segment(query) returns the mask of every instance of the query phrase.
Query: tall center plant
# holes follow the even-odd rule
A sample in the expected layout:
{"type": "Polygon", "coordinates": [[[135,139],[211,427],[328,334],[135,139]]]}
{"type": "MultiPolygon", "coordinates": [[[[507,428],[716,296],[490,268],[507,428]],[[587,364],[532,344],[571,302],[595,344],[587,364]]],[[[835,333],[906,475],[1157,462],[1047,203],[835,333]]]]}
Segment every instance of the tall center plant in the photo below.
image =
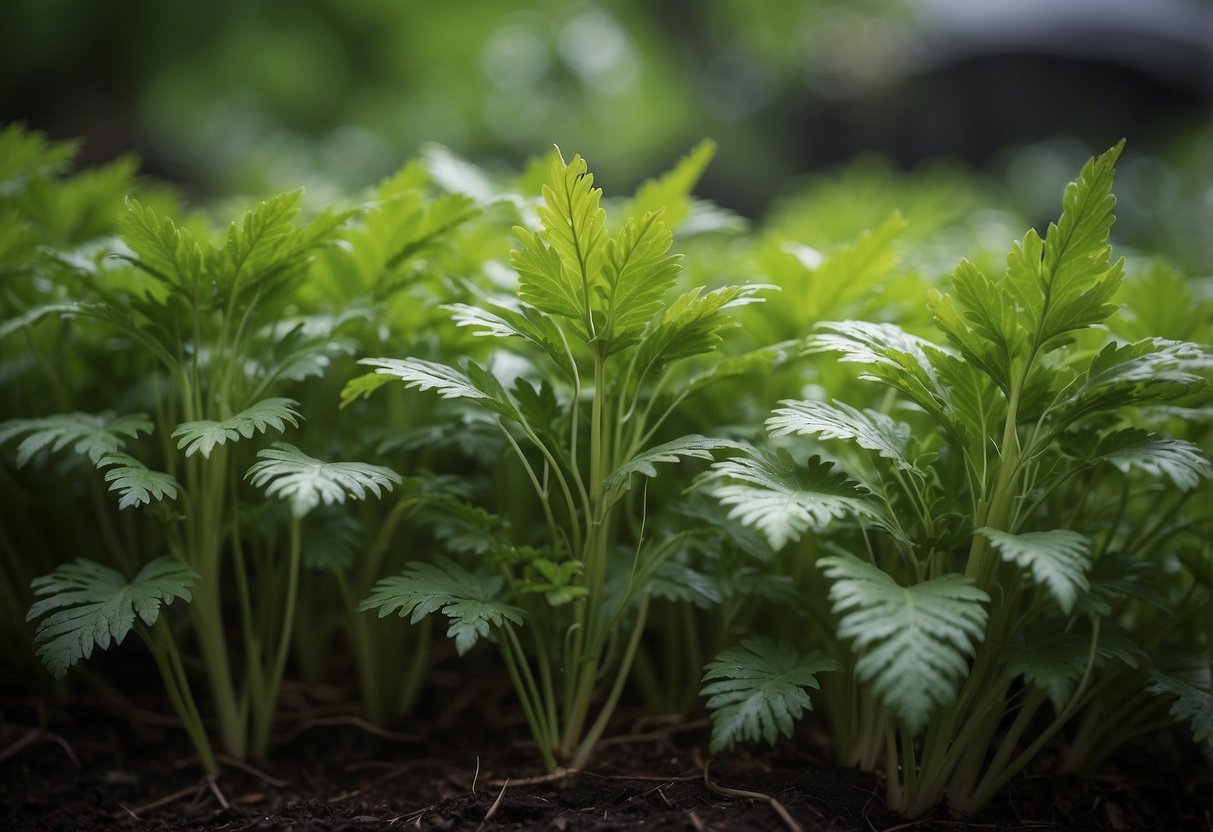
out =
{"type": "MultiPolygon", "coordinates": [[[[755,300],[760,286],[728,286],[710,291],[698,287],[668,300],[679,273],[679,258],[669,253],[673,237],[661,209],[634,212],[612,234],[586,162],[579,155],[567,163],[556,155],[538,212],[542,228],[516,230],[518,245],[509,259],[518,276],[517,297],[478,307],[460,304],[449,307],[457,322],[486,336],[507,339],[530,364],[510,381],[470,359],[446,365],[415,358],[364,358],[374,372],[351,382],[344,393],[347,402],[394,381],[466,402],[486,411],[503,434],[534,495],[540,521],[536,530],[509,529],[505,523],[485,524],[490,541],[471,570],[447,558],[410,565],[404,575],[382,581],[363,607],[418,619],[441,610],[451,621],[449,630],[462,654],[484,635],[496,641],[546,766],[586,764],[616,707],[644,627],[653,573],[682,545],[677,534],[653,540],[645,525],[645,499],[628,500],[634,476],[656,476],[656,464],[706,458],[732,443],[691,434],[657,445],[662,425],[687,397],[718,378],[745,370],[747,361],[709,362],[694,373],[688,360],[714,351],[732,308],[755,300]]],[[[660,199],[664,189],[679,209],[708,155],[702,148],[636,201],[640,206],[660,199]]]]}

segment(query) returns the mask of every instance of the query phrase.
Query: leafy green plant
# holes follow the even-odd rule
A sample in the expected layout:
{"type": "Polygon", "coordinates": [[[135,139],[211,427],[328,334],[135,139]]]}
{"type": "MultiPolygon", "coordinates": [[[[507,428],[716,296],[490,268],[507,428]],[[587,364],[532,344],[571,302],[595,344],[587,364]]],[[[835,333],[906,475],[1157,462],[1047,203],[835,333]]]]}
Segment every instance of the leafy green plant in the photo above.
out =
{"type": "Polygon", "coordinates": [[[833,614],[816,634],[848,671],[824,677],[822,696],[842,758],[873,766],[883,754],[889,804],[917,817],[945,798],[956,811],[976,812],[1101,692],[1141,676],[1122,673],[1152,661],[1147,647],[1167,634],[1192,636],[1185,653],[1207,659],[1207,633],[1182,629],[1190,613],[1208,603],[1207,587],[1176,572],[1157,602],[1173,617],[1165,621],[1145,602],[1144,565],[1171,561],[1185,545],[1208,534],[1208,516],[1185,512],[1213,469],[1199,446],[1136,426],[1152,407],[1202,397],[1213,358],[1206,345],[1147,336],[1132,342],[1109,340],[1094,329],[1112,315],[1125,264],[1110,259],[1111,183],[1119,146],[1089,163],[1066,191],[1061,218],[1043,238],[1031,230],[1010,254],[1003,278],[993,280],[967,260],[956,267],[950,292],[930,291],[930,308],[951,346],[938,345],[889,323],[846,321],[821,324],[808,350],[862,366],[862,377],[888,388],[875,409],[819,400],[785,401],[766,423],[772,437],[808,437],[790,445],[795,454],[824,452],[838,442],[846,449],[836,464],[815,456],[805,463],[783,450],[716,463],[707,482],[731,515],[762,530],[775,547],[795,539],[823,573],[833,614]]]}
{"type": "MultiPolygon", "coordinates": [[[[453,560],[411,565],[403,577],[381,582],[362,607],[418,619],[439,611],[451,621],[448,630],[461,653],[487,635],[497,643],[546,766],[582,766],[588,761],[619,699],[644,628],[654,576],[680,545],[680,535],[651,540],[646,528],[646,500],[630,488],[638,477],[653,478],[661,465],[706,458],[735,443],[692,434],[655,445],[665,420],[691,395],[739,367],[710,364],[694,373],[691,359],[714,351],[733,308],[756,300],[761,286],[697,287],[668,300],[679,271],[678,257],[668,254],[673,237],[660,210],[631,215],[612,233],[585,160],[556,157],[538,209],[540,228],[516,228],[518,246],[509,257],[518,276],[517,297],[480,305],[456,304],[449,307],[457,323],[487,337],[510,339],[524,361],[512,381],[470,358],[455,365],[417,358],[364,358],[375,371],[350,382],[344,394],[347,404],[394,381],[477,407],[498,427],[535,498],[540,520],[520,528],[490,514],[480,515],[480,560],[469,568],[453,560]]],[[[636,198],[645,206],[663,192],[666,202],[682,204],[704,161],[702,151],[636,198]]],[[[751,369],[768,359],[765,353],[750,362],[751,369]]]]}

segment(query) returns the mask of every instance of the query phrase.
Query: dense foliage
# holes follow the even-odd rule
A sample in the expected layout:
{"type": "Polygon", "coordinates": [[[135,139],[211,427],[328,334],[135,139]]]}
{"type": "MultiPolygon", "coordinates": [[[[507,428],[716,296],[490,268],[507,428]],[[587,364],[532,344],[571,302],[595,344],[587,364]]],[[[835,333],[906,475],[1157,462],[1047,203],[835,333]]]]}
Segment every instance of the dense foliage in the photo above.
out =
{"type": "Polygon", "coordinates": [[[62,697],[97,680],[71,668],[137,633],[206,772],[215,773],[215,747],[236,758],[268,756],[284,678],[346,682],[352,707],[381,725],[404,719],[425,683],[435,619],[459,655],[493,645],[546,768],[586,766],[625,696],[662,710],[709,708],[713,755],[742,742],[793,737],[797,719],[823,719],[840,761],[885,773],[889,804],[914,817],[941,803],[974,813],[1047,747],[1058,748],[1069,770],[1088,773],[1119,745],[1161,727],[1183,725],[1199,743],[1213,741],[1210,649],[1213,303],[1159,255],[1112,255],[1115,148],[1089,162],[1065,190],[1060,217],[1042,236],[1008,211],[973,211],[990,198],[962,174],[904,177],[864,165],[810,185],[758,228],[690,194],[715,149],[707,142],[627,199],[603,194],[584,159],[554,150],[507,180],[436,149],[359,197],[320,209],[295,190],[252,205],[190,210],[165,186],[137,178],[133,161],[74,172],[72,148],[12,126],[0,132],[0,379],[4,557],[0,585],[5,668],[62,697]],[[347,649],[357,683],[335,674],[330,659],[347,649]]]}

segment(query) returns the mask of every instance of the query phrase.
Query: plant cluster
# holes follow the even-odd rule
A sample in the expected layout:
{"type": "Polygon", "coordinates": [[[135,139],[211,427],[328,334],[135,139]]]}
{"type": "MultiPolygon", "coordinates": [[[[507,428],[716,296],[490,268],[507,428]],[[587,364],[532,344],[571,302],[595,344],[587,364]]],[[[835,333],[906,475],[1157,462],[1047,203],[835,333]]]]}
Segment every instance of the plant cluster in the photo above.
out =
{"type": "Polygon", "coordinates": [[[56,680],[106,684],[72,667],[136,633],[149,650],[168,699],[209,775],[218,749],[236,758],[269,756],[284,679],[331,680],[341,650],[352,658],[355,708],[383,725],[405,717],[425,684],[435,620],[461,656],[487,642],[496,650],[545,768],[586,766],[626,695],[654,709],[711,712],[710,751],[788,736],[810,710],[828,726],[838,761],[884,773],[889,804],[913,818],[941,803],[973,814],[1046,748],[1058,749],[1068,770],[1087,772],[1134,736],[1182,723],[1200,743],[1213,741],[1210,514],[1213,307],[1159,257],[1112,257],[1113,173],[1120,146],[1090,161],[1065,191],[1060,219],[1042,235],[1030,230],[999,263],[1019,219],[966,210],[983,197],[963,177],[904,182],[874,198],[864,170],[813,186],[759,229],[690,195],[714,148],[706,142],[627,199],[606,199],[583,158],[553,151],[507,181],[436,149],[357,199],[319,211],[295,191],[237,210],[188,210],[170,189],[138,178],[133,161],[73,172],[73,149],[16,126],[0,131],[0,327],[5,557],[0,578],[6,665],[19,673],[40,661],[56,680]]]}

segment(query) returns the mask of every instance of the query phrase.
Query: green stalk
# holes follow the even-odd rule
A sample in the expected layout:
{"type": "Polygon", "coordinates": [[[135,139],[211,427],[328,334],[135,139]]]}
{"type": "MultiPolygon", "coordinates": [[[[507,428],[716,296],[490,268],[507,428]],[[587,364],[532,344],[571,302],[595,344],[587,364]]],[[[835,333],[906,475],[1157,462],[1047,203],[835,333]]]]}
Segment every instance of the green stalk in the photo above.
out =
{"type": "Polygon", "coordinates": [[[162,615],[150,629],[141,623],[137,623],[137,631],[151,652],[174,710],[186,731],[192,743],[206,774],[213,777],[219,772],[201,716],[191,692],[178,649],[162,615]]]}
{"type": "Polygon", "coordinates": [[[289,651],[297,598],[301,557],[301,539],[300,518],[293,516],[290,525],[290,548],[288,574],[282,623],[279,629],[276,655],[266,682],[262,713],[254,715],[254,755],[259,758],[264,757],[268,750],[271,730],[281,684],[289,651]]]}

